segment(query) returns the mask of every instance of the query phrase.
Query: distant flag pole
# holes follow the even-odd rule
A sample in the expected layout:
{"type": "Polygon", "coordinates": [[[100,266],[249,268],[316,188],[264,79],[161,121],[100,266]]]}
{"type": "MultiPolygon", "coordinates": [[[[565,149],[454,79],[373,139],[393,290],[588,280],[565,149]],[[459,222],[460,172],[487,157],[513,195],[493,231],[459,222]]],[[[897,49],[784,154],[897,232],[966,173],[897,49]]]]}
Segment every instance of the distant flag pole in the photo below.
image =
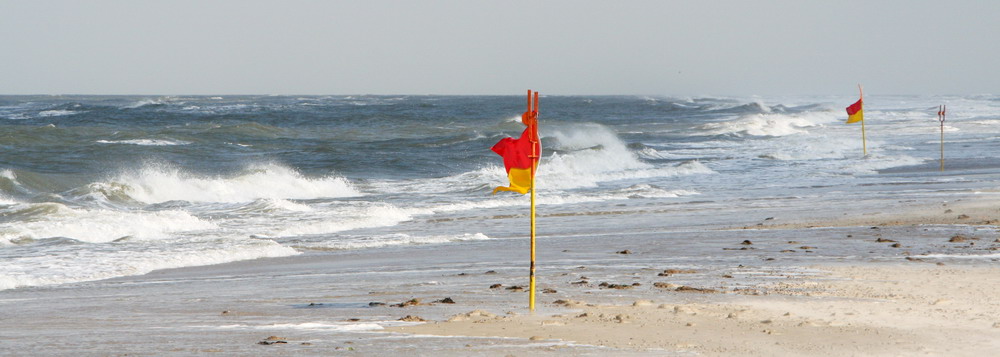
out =
{"type": "Polygon", "coordinates": [[[858,85],[859,91],[859,100],[846,108],[848,116],[847,124],[858,122],[860,121],[862,129],[863,151],[864,155],[867,156],[866,143],[864,122],[863,107],[863,90],[861,84],[858,85]]]}
{"type": "Polygon", "coordinates": [[[946,111],[946,105],[939,105],[938,118],[940,125],[940,147],[941,151],[940,166],[940,171],[944,172],[944,126],[946,111]]]}
{"type": "Polygon", "coordinates": [[[535,307],[535,260],[536,256],[535,205],[535,174],[541,153],[541,146],[538,134],[538,125],[537,121],[539,98],[539,93],[528,90],[527,94],[527,110],[522,115],[522,123],[527,126],[519,138],[504,138],[492,147],[492,150],[502,157],[508,175],[509,185],[494,188],[493,195],[500,191],[508,191],[523,194],[531,192],[530,207],[530,262],[529,285],[529,310],[534,311],[535,307]]]}

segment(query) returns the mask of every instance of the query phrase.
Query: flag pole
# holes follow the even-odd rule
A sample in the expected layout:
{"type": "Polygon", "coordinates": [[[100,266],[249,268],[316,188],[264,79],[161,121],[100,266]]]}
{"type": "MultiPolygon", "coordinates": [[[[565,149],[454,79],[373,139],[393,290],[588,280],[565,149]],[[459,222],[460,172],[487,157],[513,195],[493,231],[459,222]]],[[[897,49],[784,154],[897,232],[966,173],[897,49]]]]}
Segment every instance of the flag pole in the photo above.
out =
{"type": "MultiPolygon", "coordinates": [[[[867,156],[866,144],[865,131],[864,120],[864,116],[862,116],[861,121],[862,132],[863,146],[863,153],[866,158],[867,156]]],[[[863,89],[861,85],[862,84],[858,84],[860,96],[862,104],[862,111],[864,107],[863,94],[863,89]]]]}
{"type": "Polygon", "coordinates": [[[529,116],[536,116],[533,121],[535,126],[534,131],[530,136],[532,151],[531,159],[530,184],[531,197],[530,200],[530,262],[529,285],[529,309],[532,313],[535,309],[535,277],[536,241],[535,183],[535,173],[539,155],[536,151],[536,143],[538,142],[537,131],[538,92],[534,92],[534,104],[532,107],[532,91],[528,89],[528,108],[529,116]]]}
{"type": "Polygon", "coordinates": [[[943,128],[945,120],[945,116],[946,106],[940,105],[938,114],[940,125],[940,149],[941,153],[940,164],[940,171],[944,172],[944,135],[943,128]]]}

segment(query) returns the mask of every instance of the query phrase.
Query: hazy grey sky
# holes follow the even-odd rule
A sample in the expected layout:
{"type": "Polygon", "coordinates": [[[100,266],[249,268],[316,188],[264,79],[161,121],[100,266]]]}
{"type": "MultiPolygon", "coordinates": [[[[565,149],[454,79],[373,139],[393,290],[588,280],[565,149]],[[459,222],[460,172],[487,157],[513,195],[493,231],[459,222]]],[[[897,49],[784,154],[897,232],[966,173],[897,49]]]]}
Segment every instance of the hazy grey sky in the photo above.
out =
{"type": "Polygon", "coordinates": [[[519,94],[530,87],[546,94],[662,94],[666,95],[851,94],[859,81],[870,94],[950,94],[997,93],[1000,86],[1000,1],[778,1],[756,0],[684,1],[221,1],[78,1],[0,0],[0,94],[519,94]]]}

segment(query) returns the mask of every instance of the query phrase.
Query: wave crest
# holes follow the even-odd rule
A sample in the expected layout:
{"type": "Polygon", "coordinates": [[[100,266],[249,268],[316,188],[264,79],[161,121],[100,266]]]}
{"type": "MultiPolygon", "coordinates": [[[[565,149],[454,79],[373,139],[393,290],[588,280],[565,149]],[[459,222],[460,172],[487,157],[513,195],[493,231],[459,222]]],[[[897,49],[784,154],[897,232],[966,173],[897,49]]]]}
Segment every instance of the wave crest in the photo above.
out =
{"type": "Polygon", "coordinates": [[[344,177],[330,176],[315,178],[309,178],[292,169],[274,164],[267,164],[250,167],[238,174],[230,176],[200,176],[184,172],[174,168],[163,166],[148,166],[136,172],[123,174],[105,183],[97,183],[90,185],[96,190],[124,191],[127,196],[137,201],[147,203],[158,203],[172,201],[236,203],[253,201],[259,199],[304,199],[349,197],[360,196],[359,192],[344,177]]]}
{"type": "Polygon", "coordinates": [[[815,113],[801,115],[771,114],[756,114],[743,116],[735,120],[699,125],[696,129],[703,130],[705,135],[765,136],[778,137],[804,133],[808,132],[807,128],[812,127],[835,120],[833,114],[815,113]]]}
{"type": "Polygon", "coordinates": [[[176,237],[175,233],[216,228],[214,223],[204,221],[186,212],[180,211],[128,212],[99,209],[74,209],[58,203],[38,203],[34,204],[19,204],[0,210],[0,214],[20,219],[0,225],[0,240],[9,243],[20,240],[62,237],[90,243],[105,243],[125,238],[137,240],[156,240],[176,237]]]}

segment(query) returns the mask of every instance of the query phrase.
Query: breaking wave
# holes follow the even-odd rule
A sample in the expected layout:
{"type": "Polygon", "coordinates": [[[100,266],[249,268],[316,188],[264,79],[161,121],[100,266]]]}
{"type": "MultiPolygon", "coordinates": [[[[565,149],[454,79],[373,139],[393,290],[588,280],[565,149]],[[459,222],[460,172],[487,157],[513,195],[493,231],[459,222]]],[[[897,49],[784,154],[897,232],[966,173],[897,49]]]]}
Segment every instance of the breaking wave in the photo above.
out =
{"type": "Polygon", "coordinates": [[[809,128],[828,122],[836,120],[835,116],[831,113],[812,112],[814,113],[793,115],[779,114],[755,114],[741,117],[735,120],[703,124],[697,127],[704,135],[767,136],[776,137],[807,133],[809,128]]]}
{"type": "Polygon", "coordinates": [[[209,202],[247,202],[259,199],[303,199],[353,197],[361,194],[344,177],[330,176],[314,178],[306,177],[290,168],[274,164],[265,164],[249,167],[237,174],[228,176],[205,176],[188,173],[170,166],[152,165],[133,172],[122,174],[106,182],[95,183],[91,185],[95,190],[119,192],[137,201],[147,203],[158,203],[170,201],[209,202]]]}
{"type": "Polygon", "coordinates": [[[87,243],[104,243],[122,239],[139,240],[154,240],[175,238],[178,233],[216,228],[214,223],[200,219],[187,212],[174,210],[145,212],[141,211],[123,211],[95,209],[71,208],[59,203],[26,203],[14,205],[0,209],[0,213],[6,218],[5,223],[0,224],[0,242],[11,243],[20,241],[53,238],[68,238],[87,243]]]}

